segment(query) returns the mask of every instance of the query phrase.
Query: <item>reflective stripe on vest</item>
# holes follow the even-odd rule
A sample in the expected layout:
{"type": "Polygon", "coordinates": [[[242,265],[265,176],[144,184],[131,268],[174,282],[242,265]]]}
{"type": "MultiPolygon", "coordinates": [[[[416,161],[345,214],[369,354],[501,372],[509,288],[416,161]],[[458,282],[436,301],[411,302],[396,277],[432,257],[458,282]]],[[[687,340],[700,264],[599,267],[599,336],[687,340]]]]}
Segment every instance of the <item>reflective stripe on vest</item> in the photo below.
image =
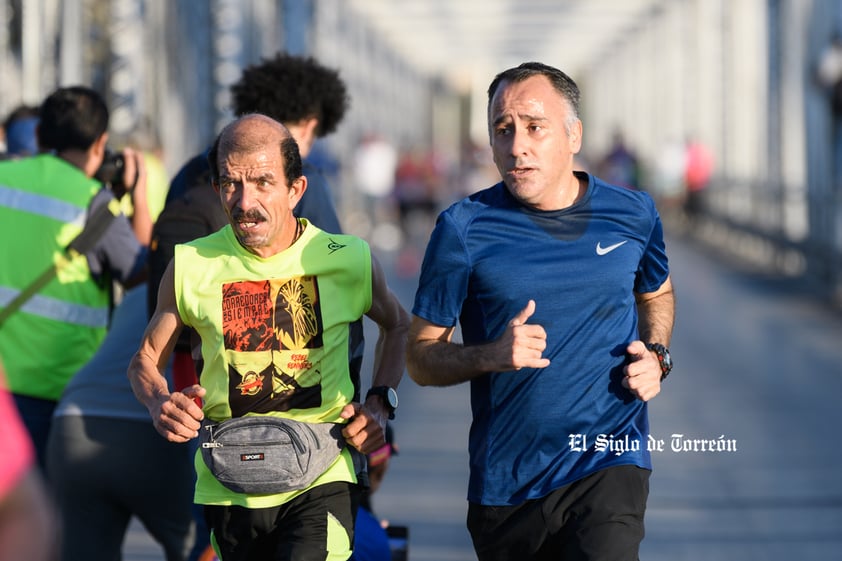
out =
{"type": "Polygon", "coordinates": [[[86,208],[80,208],[74,204],[41,195],[27,192],[0,184],[0,205],[9,208],[49,218],[76,226],[81,228],[84,224],[86,212],[86,208]]]}
{"type": "MultiPolygon", "coordinates": [[[[65,201],[42,195],[28,192],[4,185],[0,185],[0,206],[48,218],[81,228],[85,225],[86,209],[65,201]]],[[[103,328],[108,326],[109,310],[107,306],[93,307],[60,300],[36,294],[22,307],[21,311],[46,318],[86,327],[103,328]]],[[[4,307],[21,292],[13,288],[0,286],[0,307],[4,307]]]]}
{"type": "MultiPolygon", "coordinates": [[[[36,294],[21,307],[20,311],[46,318],[81,326],[95,328],[106,328],[109,320],[109,307],[90,307],[79,304],[75,304],[36,294]]],[[[0,286],[0,307],[4,307],[16,297],[20,291],[0,286]]]]}

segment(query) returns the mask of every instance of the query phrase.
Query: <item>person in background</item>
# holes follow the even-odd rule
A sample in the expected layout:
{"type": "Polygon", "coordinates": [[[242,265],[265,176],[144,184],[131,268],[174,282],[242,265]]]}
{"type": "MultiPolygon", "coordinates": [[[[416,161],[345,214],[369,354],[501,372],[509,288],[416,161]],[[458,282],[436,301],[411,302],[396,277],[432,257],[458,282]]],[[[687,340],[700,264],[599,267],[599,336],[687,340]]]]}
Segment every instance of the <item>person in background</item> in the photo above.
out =
{"type": "Polygon", "coordinates": [[[103,98],[89,87],[75,86],[57,89],[40,105],[37,135],[42,154],[32,157],[0,162],[0,231],[6,241],[0,248],[0,309],[5,309],[18,294],[26,292],[36,278],[66,255],[69,260],[53,279],[6,319],[0,330],[0,359],[4,362],[9,387],[35,445],[39,465],[44,466],[44,451],[55,405],[69,379],[93,356],[106,334],[112,303],[112,281],[129,287],[145,279],[146,249],[151,233],[151,221],[146,202],[146,179],[142,156],[127,148],[124,153],[123,183],[131,188],[135,203],[132,221],[111,209],[115,196],[94,177],[105,159],[109,113],[103,98]],[[102,207],[108,208],[113,216],[92,248],[83,255],[66,254],[66,247],[84,230],[99,226],[88,221],[102,207]]]}
{"type": "MultiPolygon", "coordinates": [[[[148,412],[134,397],[126,372],[133,353],[138,348],[146,323],[147,283],[142,283],[127,291],[114,313],[111,327],[98,351],[69,382],[56,408],[47,445],[47,471],[64,530],[61,551],[62,561],[108,561],[119,559],[131,518],[136,517],[162,548],[167,561],[185,561],[193,544],[192,486],[194,477],[188,445],[169,442],[161,438],[151,423],[148,412]]],[[[165,372],[169,380],[171,373],[168,367],[165,372]]]]}
{"type": "Polygon", "coordinates": [[[826,90],[831,109],[834,116],[842,116],[842,32],[835,31],[827,44],[820,53],[816,69],[816,76],[819,86],[826,90]]]}
{"type": "Polygon", "coordinates": [[[835,30],[826,46],[820,52],[816,66],[815,77],[818,84],[828,101],[830,129],[831,153],[833,160],[832,180],[836,189],[842,187],[842,31],[835,30]]]}
{"type": "Polygon", "coordinates": [[[363,495],[357,514],[355,526],[355,534],[354,551],[349,561],[390,561],[392,557],[389,537],[386,528],[389,522],[380,520],[376,515],[372,506],[371,497],[380,487],[388,471],[392,456],[398,455],[398,449],[394,441],[394,432],[391,424],[387,423],[385,433],[385,444],[367,456],[368,464],[369,488],[363,495]]]}
{"type": "Polygon", "coordinates": [[[686,190],[685,207],[685,213],[688,219],[694,220],[704,211],[704,197],[712,175],[714,165],[713,156],[705,144],[695,138],[689,138],[686,145],[684,181],[686,190]]]}
{"type": "MultiPolygon", "coordinates": [[[[329,188],[320,169],[306,160],[316,139],[325,137],[335,131],[347,111],[350,103],[346,87],[337,71],[323,65],[313,58],[278,53],[272,57],[245,68],[239,80],[231,86],[233,110],[237,117],[256,112],[266,115],[284,124],[298,143],[309,187],[306,194],[294,211],[296,216],[303,216],[326,231],[341,234],[341,227],[329,188]]],[[[190,159],[174,177],[167,198],[168,202],[183,196],[194,184],[193,179],[207,170],[206,150],[190,159]]]]}
{"type": "Polygon", "coordinates": [[[229,419],[272,419],[307,431],[328,430],[317,449],[338,454],[304,481],[289,482],[290,487],[263,493],[245,491],[238,485],[226,485],[204,453],[194,461],[197,474],[195,502],[205,505],[205,516],[218,556],[226,561],[349,557],[354,533],[356,469],[348,448],[367,454],[383,445],[386,417],[393,417],[397,401],[395,390],[403,374],[405,344],[409,318],[385,282],[384,273],[362,238],[328,233],[292,213],[307,186],[295,140],[283,125],[264,115],[251,114],[226,125],[208,154],[213,183],[230,223],[214,234],[176,247],[175,256],[161,281],[157,307],[127,373],[136,396],[148,409],[158,432],[174,443],[197,438],[202,423],[223,426],[229,419]],[[372,384],[364,403],[354,401],[355,390],[348,363],[348,328],[365,314],[380,327],[372,384]],[[175,338],[185,325],[194,328],[201,338],[203,366],[200,385],[171,392],[161,370],[169,358],[175,338]],[[201,410],[193,400],[203,398],[201,410]]]}
{"type": "Polygon", "coordinates": [[[6,159],[19,158],[38,154],[38,147],[36,131],[38,122],[38,106],[20,105],[10,112],[3,124],[3,128],[5,140],[5,152],[0,154],[0,159],[6,159]]]}
{"type": "Polygon", "coordinates": [[[378,239],[378,231],[390,232],[388,225],[394,223],[398,217],[394,216],[393,202],[392,198],[395,184],[395,175],[399,158],[398,151],[390,141],[376,132],[369,132],[362,136],[354,150],[352,166],[353,180],[356,190],[362,195],[368,220],[369,239],[378,239]]]}
{"type": "Polygon", "coordinates": [[[0,448],[4,460],[0,464],[0,561],[53,561],[55,553],[59,527],[42,478],[35,463],[34,449],[28,434],[20,419],[14,402],[6,387],[2,364],[0,364],[0,448]]]}
{"type": "Polygon", "coordinates": [[[245,68],[239,81],[232,85],[231,92],[236,117],[252,113],[264,114],[280,122],[287,128],[298,145],[308,183],[307,193],[293,210],[296,216],[305,217],[320,228],[331,233],[341,233],[342,229],[335,208],[332,197],[323,172],[312,163],[307,161],[316,139],[325,137],[335,131],[348,109],[350,102],[345,85],[337,71],[326,67],[313,58],[278,53],[273,58],[263,59],[260,64],[250,66],[245,68]]]}
{"type": "Polygon", "coordinates": [[[612,185],[574,168],[574,157],[581,149],[583,128],[578,115],[579,89],[561,70],[533,61],[497,74],[488,90],[488,128],[492,153],[502,181],[449,207],[439,217],[423,262],[408,341],[407,365],[410,376],[421,385],[447,386],[470,381],[473,418],[469,439],[470,469],[467,522],[479,560],[638,560],[652,460],[645,446],[649,431],[647,402],[657,395],[671,366],[668,348],[673,327],[674,302],[660,218],[649,194],[612,185]],[[599,435],[638,442],[638,446],[619,456],[594,445],[599,435]],[[453,341],[458,321],[463,342],[453,341]]]}
{"type": "Polygon", "coordinates": [[[599,176],[609,183],[631,189],[638,189],[640,177],[639,160],[633,152],[627,145],[621,131],[616,130],[613,135],[612,144],[607,153],[599,163],[597,169],[599,176]]]}
{"type": "Polygon", "coordinates": [[[686,199],[686,144],[678,138],[668,138],[660,146],[655,161],[651,192],[656,199],[662,215],[666,212],[671,213],[682,209],[686,199]]]}
{"type": "MultiPolygon", "coordinates": [[[[165,159],[164,150],[158,133],[154,125],[148,117],[141,117],[131,132],[124,136],[124,140],[118,145],[122,148],[130,148],[142,155],[146,177],[147,204],[148,210],[153,226],[164,207],[170,187],[170,180],[165,165],[165,159]]],[[[120,200],[120,208],[126,216],[132,217],[134,213],[132,193],[126,193],[120,200]]]]}

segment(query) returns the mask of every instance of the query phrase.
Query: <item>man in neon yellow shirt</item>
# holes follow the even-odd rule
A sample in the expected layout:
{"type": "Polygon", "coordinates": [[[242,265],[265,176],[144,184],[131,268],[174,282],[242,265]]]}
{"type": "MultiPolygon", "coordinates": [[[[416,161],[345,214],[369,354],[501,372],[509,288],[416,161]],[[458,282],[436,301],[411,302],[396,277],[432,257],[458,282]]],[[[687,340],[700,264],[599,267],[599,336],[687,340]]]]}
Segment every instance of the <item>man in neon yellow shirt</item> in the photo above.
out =
{"type": "Polygon", "coordinates": [[[286,127],[265,116],[252,113],[225,127],[208,155],[214,182],[230,224],[212,235],[179,246],[161,282],[157,307],[128,372],[135,394],[147,406],[158,431],[169,440],[182,443],[198,436],[201,424],[258,416],[295,420],[312,426],[334,423],[341,426],[340,444],[345,446],[333,462],[305,487],[277,493],[241,493],[221,483],[198,453],[195,501],[203,505],[218,556],[226,561],[269,559],[347,559],[351,553],[356,505],[354,494],[355,473],[347,446],[366,454],[384,445],[385,422],[397,406],[395,390],[403,374],[408,315],[388,287],[383,272],[364,241],[354,236],[329,234],[291,213],[307,187],[297,146],[286,127]],[[354,391],[348,369],[348,326],[365,314],[380,327],[371,389],[363,405],[352,401],[354,391]],[[178,333],[187,324],[201,334],[204,365],[199,385],[171,393],[161,373],[178,333]],[[197,397],[205,399],[201,410],[192,399],[197,397]]]}

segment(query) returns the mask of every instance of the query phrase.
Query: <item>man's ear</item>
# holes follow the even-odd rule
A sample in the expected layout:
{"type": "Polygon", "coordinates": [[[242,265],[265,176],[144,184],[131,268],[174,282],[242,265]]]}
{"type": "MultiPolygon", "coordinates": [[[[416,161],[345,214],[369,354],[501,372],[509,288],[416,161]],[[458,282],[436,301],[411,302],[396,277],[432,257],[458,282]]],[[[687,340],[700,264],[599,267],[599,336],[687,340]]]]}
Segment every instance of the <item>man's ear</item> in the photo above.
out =
{"type": "Polygon", "coordinates": [[[106,131],[96,139],[89,150],[92,156],[102,159],[104,156],[106,149],[108,137],[108,133],[106,131]]]}
{"type": "Polygon", "coordinates": [[[295,208],[306,190],[307,186],[307,180],[306,176],[302,175],[290,184],[289,192],[290,208],[295,208]]]}
{"type": "Polygon", "coordinates": [[[104,161],[106,146],[108,138],[108,133],[104,132],[92,143],[84,153],[84,162],[81,167],[89,177],[93,177],[104,161]]]}
{"type": "Polygon", "coordinates": [[[573,154],[577,154],[581,149],[582,144],[582,140],[583,126],[581,120],[577,120],[571,127],[569,135],[570,150],[573,154]]]}
{"type": "Polygon", "coordinates": [[[317,131],[319,124],[319,119],[314,116],[308,118],[304,120],[304,127],[307,134],[307,137],[310,141],[310,147],[312,147],[312,143],[314,142],[317,135],[317,131]]]}
{"type": "Polygon", "coordinates": [[[286,125],[299,147],[299,151],[303,160],[309,155],[316,138],[316,133],[319,123],[318,117],[313,116],[301,118],[298,122],[286,125]]]}

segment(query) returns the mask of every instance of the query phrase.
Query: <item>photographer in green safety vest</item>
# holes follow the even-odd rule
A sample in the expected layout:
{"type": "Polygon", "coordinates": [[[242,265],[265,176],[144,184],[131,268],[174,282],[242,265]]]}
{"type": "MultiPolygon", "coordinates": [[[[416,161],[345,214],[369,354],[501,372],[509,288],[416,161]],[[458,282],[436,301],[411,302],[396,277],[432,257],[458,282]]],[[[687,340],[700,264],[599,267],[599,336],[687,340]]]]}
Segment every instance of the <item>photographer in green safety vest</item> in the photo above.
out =
{"type": "Polygon", "coordinates": [[[85,86],[60,88],[46,98],[39,109],[38,140],[41,154],[0,164],[0,233],[5,238],[0,250],[0,358],[6,370],[9,388],[33,440],[41,467],[53,410],[67,382],[97,350],[107,330],[112,302],[112,286],[115,281],[127,287],[145,279],[146,252],[152,225],[146,201],[146,175],[142,155],[128,148],[121,153],[122,176],[115,179],[126,185],[133,195],[134,212],[131,220],[119,212],[114,193],[95,178],[105,159],[109,113],[102,96],[85,86]],[[74,245],[83,231],[89,243],[74,245]]]}

